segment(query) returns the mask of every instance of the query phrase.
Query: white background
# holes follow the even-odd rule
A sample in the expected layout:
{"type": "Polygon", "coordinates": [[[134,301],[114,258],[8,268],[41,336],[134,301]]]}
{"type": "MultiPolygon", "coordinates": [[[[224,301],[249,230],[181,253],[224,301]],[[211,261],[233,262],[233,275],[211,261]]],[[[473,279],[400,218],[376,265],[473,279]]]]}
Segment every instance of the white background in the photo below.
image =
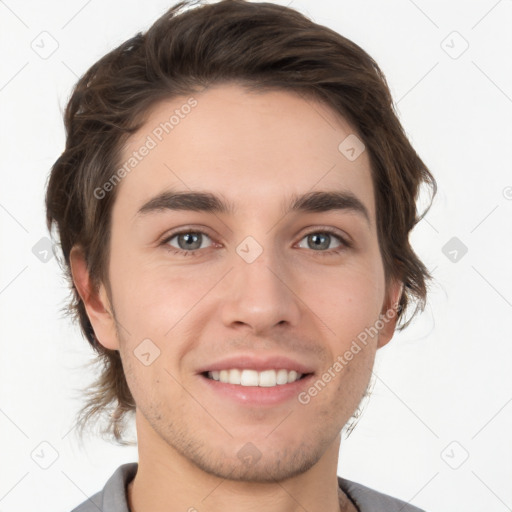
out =
{"type": "MultiPolygon", "coordinates": [[[[504,512],[512,509],[512,342],[510,331],[512,305],[512,1],[341,0],[293,1],[290,5],[353,40],[374,57],[386,75],[403,124],[415,148],[436,177],[440,192],[429,215],[414,229],[413,244],[435,277],[427,311],[411,326],[378,353],[374,391],[354,432],[342,442],[339,474],[434,512],[504,512]],[[464,243],[469,252],[453,263],[441,249],[454,236],[464,243]]],[[[67,512],[101,488],[119,464],[137,460],[136,447],[121,448],[93,438],[80,446],[71,428],[80,403],[79,392],[90,384],[94,375],[84,365],[93,355],[79,331],[61,312],[68,292],[54,257],[44,264],[31,250],[47,233],[44,220],[44,189],[49,169],[65,146],[61,114],[73,84],[100,56],[149,25],[173,3],[168,1],[100,0],[44,1],[0,0],[0,38],[2,61],[0,69],[0,163],[1,167],[0,210],[1,243],[0,284],[1,355],[0,360],[0,512],[27,510],[67,512]],[[56,51],[44,60],[32,49],[44,36],[46,49],[58,44],[56,51]],[[39,465],[51,462],[54,449],[58,457],[46,470],[39,465]]]]}

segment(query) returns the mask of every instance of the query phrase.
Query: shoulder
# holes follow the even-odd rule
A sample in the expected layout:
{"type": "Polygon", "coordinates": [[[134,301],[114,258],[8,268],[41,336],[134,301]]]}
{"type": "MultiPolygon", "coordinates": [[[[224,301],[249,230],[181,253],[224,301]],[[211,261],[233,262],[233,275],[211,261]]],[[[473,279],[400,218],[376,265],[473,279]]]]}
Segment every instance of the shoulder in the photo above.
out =
{"type": "Polygon", "coordinates": [[[103,489],[92,496],[71,511],[72,512],[98,512],[98,510],[105,512],[129,512],[126,496],[126,486],[133,478],[137,471],[138,463],[127,463],[118,467],[106,483],[103,489]]]}
{"type": "Polygon", "coordinates": [[[370,488],[358,483],[342,478],[338,476],[338,482],[340,487],[352,500],[356,505],[360,512],[425,512],[425,511],[398,499],[370,488]]]}

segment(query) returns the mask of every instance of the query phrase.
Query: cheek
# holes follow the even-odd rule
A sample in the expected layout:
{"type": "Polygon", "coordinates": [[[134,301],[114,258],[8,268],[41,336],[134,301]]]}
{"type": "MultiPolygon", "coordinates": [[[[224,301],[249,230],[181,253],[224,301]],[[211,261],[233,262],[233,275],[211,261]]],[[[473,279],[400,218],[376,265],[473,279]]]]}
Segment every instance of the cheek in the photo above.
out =
{"type": "MultiPolygon", "coordinates": [[[[180,372],[183,358],[192,347],[205,318],[212,314],[205,310],[206,300],[202,301],[218,280],[215,273],[209,272],[185,271],[184,267],[172,270],[161,265],[157,266],[139,264],[128,266],[118,265],[112,272],[112,283],[115,293],[113,298],[122,341],[120,348],[133,372],[129,385],[149,396],[161,389],[162,383],[169,385],[175,383],[170,374],[175,375],[180,372]],[[155,358],[150,366],[145,367],[137,357],[149,352],[149,359],[155,358]]],[[[158,395],[152,398],[158,401],[158,395]]]]}
{"type": "Polygon", "coordinates": [[[119,322],[126,326],[127,331],[137,337],[163,339],[170,335],[173,329],[201,299],[211,286],[211,278],[187,271],[183,267],[172,272],[168,269],[142,264],[131,264],[127,262],[112,269],[112,285],[115,292],[114,301],[119,322]]]}
{"type": "Polygon", "coordinates": [[[120,351],[123,365],[124,372],[128,386],[138,409],[141,409],[143,413],[149,413],[149,408],[156,410],[164,410],[166,406],[166,402],[162,397],[162,391],[167,388],[171,388],[173,384],[173,380],[162,363],[162,358],[160,357],[154,360],[151,364],[147,366],[141,362],[131,349],[128,349],[128,344],[122,344],[120,351]]]}
{"type": "Polygon", "coordinates": [[[307,289],[313,290],[306,301],[327,325],[335,332],[337,337],[345,339],[355,337],[363,330],[373,324],[378,318],[384,297],[384,287],[383,278],[378,271],[372,271],[371,267],[352,267],[341,268],[335,272],[330,272],[328,276],[317,276],[306,283],[307,289]]]}
{"type": "MultiPolygon", "coordinates": [[[[373,365],[376,351],[374,346],[367,346],[362,348],[361,352],[354,355],[352,360],[345,366],[340,375],[334,400],[338,402],[338,407],[352,415],[360,403],[368,387],[372,373],[373,365]]],[[[343,418],[343,425],[347,422],[349,418],[343,418]]]]}

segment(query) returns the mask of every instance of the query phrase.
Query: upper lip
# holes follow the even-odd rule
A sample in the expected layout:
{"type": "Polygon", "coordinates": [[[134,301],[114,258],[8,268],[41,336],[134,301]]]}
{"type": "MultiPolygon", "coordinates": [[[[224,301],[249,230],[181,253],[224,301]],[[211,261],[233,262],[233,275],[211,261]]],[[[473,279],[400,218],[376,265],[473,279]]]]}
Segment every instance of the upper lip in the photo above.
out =
{"type": "Polygon", "coordinates": [[[198,373],[204,373],[210,371],[216,371],[234,369],[252,369],[260,372],[265,370],[276,369],[276,370],[283,369],[290,371],[294,370],[302,374],[314,373],[311,366],[292,359],[286,356],[275,355],[273,356],[266,356],[250,354],[227,357],[210,363],[198,369],[198,373]]]}

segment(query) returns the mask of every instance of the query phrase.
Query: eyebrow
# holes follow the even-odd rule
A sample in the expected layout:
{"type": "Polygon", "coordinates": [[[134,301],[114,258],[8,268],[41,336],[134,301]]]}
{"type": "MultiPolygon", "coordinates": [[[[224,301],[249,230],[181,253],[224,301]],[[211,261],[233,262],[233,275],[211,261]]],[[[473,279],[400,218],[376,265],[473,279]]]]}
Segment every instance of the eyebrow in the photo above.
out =
{"type": "MultiPolygon", "coordinates": [[[[161,212],[170,210],[175,211],[184,210],[233,215],[237,212],[234,204],[212,193],[196,191],[194,192],[166,190],[150,199],[142,205],[136,213],[135,218],[139,218],[151,213],[161,212]]],[[[312,213],[334,211],[348,211],[362,215],[370,226],[370,215],[364,204],[353,193],[346,191],[316,191],[298,195],[293,195],[282,213],[297,212],[308,212],[312,213]]]]}

